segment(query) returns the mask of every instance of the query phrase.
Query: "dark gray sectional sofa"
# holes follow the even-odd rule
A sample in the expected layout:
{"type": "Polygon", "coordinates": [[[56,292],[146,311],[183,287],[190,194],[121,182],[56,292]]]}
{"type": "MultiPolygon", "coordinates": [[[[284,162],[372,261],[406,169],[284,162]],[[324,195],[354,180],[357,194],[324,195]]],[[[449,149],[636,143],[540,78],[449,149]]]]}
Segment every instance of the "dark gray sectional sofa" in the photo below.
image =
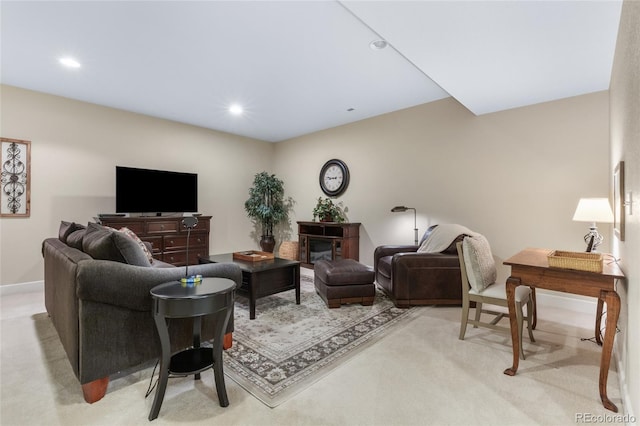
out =
{"type": "MultiPolygon", "coordinates": [[[[161,355],[160,344],[151,310],[152,300],[149,292],[155,285],[184,278],[185,270],[156,260],[150,263],[140,243],[120,232],[91,223],[86,227],[62,221],[58,238],[48,238],[43,241],[45,300],[46,309],[62,343],[74,372],[81,384],[86,402],[92,403],[102,398],[106,392],[109,377],[118,373],[135,371],[161,355]]],[[[238,287],[241,283],[241,272],[237,264],[196,264],[189,267],[189,275],[200,274],[204,277],[222,277],[234,280],[238,287]]],[[[176,351],[192,345],[193,319],[172,319],[169,325],[172,350],[176,351]]],[[[212,323],[205,318],[202,327],[202,339],[212,339],[212,323]]],[[[233,331],[233,314],[227,332],[233,331]]]]}

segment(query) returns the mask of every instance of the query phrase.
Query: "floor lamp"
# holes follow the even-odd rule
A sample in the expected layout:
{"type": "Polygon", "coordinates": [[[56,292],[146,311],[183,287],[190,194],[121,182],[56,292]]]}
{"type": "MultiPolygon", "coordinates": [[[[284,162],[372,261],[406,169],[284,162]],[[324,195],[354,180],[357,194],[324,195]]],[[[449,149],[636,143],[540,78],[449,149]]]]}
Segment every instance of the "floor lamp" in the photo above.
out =
{"type": "Polygon", "coordinates": [[[417,217],[417,213],[415,208],[403,206],[396,206],[391,209],[391,212],[405,212],[408,210],[413,210],[414,214],[414,232],[415,236],[414,241],[415,245],[418,245],[418,238],[417,217]]]}

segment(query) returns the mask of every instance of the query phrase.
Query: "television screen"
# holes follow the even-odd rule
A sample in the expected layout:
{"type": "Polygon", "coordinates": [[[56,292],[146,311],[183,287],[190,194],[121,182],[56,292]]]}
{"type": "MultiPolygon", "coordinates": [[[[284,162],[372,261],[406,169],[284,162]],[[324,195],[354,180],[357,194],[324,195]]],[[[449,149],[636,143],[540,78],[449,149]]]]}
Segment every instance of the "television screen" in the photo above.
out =
{"type": "Polygon", "coordinates": [[[197,194],[198,190],[197,179],[197,174],[116,166],[116,213],[171,213],[198,212],[197,194]]]}

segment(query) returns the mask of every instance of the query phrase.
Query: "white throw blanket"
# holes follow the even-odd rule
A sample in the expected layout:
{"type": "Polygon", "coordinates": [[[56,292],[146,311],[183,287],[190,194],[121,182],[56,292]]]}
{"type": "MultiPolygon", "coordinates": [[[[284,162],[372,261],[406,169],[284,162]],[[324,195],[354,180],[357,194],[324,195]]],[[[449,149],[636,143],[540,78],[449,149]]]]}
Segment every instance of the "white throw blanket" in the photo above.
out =
{"type": "Polygon", "coordinates": [[[429,236],[420,246],[417,251],[419,252],[434,253],[439,253],[446,249],[459,235],[463,234],[471,236],[481,235],[461,225],[455,224],[440,224],[432,230],[429,236]]]}

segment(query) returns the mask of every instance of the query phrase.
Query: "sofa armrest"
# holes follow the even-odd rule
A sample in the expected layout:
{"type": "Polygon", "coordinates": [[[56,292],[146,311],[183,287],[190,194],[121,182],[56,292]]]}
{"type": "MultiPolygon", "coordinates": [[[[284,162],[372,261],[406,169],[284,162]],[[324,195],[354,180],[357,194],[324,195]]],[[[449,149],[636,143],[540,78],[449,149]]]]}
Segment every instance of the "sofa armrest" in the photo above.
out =
{"type": "Polygon", "coordinates": [[[398,253],[412,252],[416,252],[419,246],[413,245],[382,245],[384,246],[379,246],[375,248],[374,254],[374,258],[379,258],[391,255],[398,253]]]}
{"type": "Polygon", "coordinates": [[[450,267],[459,268],[460,265],[458,256],[454,254],[438,253],[411,253],[405,252],[394,254],[392,261],[392,267],[394,271],[398,268],[436,268],[441,267],[452,268],[450,267]]]}
{"type": "Polygon", "coordinates": [[[378,262],[381,258],[394,255],[397,253],[412,252],[416,252],[419,246],[413,245],[384,245],[382,246],[378,246],[374,251],[374,271],[378,271],[378,262]]]}
{"type": "MultiPolygon", "coordinates": [[[[185,268],[155,268],[130,265],[111,261],[95,260],[86,260],[78,262],[77,283],[77,295],[79,299],[118,306],[139,311],[151,311],[152,301],[150,290],[157,285],[167,282],[179,280],[184,277],[185,268]]],[[[188,268],[190,275],[200,274],[204,277],[219,277],[232,279],[236,284],[236,289],[241,285],[242,277],[240,268],[232,263],[211,263],[213,264],[192,265],[188,268]]]]}

